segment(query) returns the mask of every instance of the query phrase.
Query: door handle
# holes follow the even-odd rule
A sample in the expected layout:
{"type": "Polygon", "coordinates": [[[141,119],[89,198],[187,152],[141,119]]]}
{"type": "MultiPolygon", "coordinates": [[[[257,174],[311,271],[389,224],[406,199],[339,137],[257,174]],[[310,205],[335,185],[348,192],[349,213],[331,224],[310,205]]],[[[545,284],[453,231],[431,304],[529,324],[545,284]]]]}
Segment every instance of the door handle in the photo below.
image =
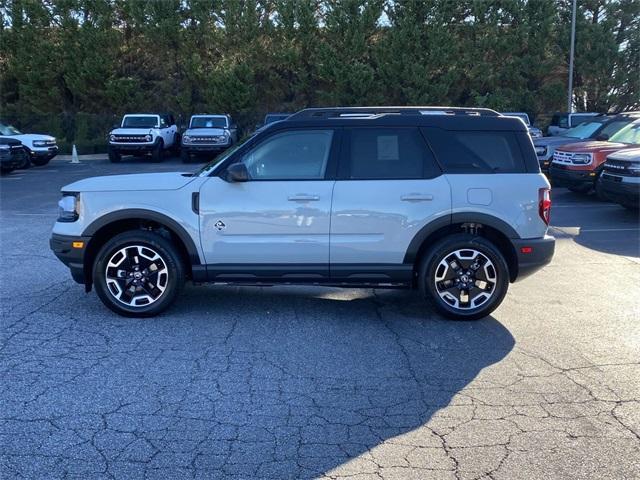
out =
{"type": "Polygon", "coordinates": [[[288,196],[288,200],[291,201],[300,201],[298,202],[307,201],[317,201],[321,198],[320,197],[316,195],[300,194],[298,194],[294,195],[288,196]]]}
{"type": "Polygon", "coordinates": [[[412,194],[403,195],[400,197],[402,201],[415,202],[428,201],[432,201],[433,199],[433,195],[429,194],[425,194],[411,193],[412,194]]]}

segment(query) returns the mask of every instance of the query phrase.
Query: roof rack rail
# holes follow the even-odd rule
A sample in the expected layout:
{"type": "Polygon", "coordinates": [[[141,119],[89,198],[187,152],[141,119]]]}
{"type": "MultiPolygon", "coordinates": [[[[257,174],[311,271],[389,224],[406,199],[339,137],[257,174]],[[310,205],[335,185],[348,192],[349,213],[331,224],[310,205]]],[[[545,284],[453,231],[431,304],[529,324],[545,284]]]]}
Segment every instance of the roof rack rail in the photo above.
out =
{"type": "Polygon", "coordinates": [[[298,111],[286,119],[288,121],[305,119],[338,118],[364,118],[387,114],[412,115],[458,115],[481,116],[500,116],[499,112],[486,108],[456,107],[420,106],[403,107],[393,106],[386,107],[339,107],[317,108],[309,108],[298,111]]]}

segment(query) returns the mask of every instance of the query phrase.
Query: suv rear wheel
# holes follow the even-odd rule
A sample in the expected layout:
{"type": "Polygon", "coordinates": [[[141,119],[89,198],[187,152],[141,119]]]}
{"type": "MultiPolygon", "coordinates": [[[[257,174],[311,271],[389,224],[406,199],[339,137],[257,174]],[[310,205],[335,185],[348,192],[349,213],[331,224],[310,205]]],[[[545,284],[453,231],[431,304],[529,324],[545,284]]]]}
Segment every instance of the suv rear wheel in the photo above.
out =
{"type": "Polygon", "coordinates": [[[509,279],[508,267],[502,254],[493,244],[484,238],[468,234],[457,234],[443,239],[434,245],[423,258],[419,271],[420,292],[424,297],[438,312],[447,317],[459,320],[473,320],[487,316],[499,306],[507,292],[509,279]]]}
{"type": "Polygon", "coordinates": [[[159,314],[171,305],[184,283],[184,269],[180,257],[175,248],[167,239],[155,233],[140,230],[121,233],[110,240],[101,248],[96,258],[93,271],[93,282],[100,298],[107,307],[121,315],[131,317],[149,317],[159,314]]]}

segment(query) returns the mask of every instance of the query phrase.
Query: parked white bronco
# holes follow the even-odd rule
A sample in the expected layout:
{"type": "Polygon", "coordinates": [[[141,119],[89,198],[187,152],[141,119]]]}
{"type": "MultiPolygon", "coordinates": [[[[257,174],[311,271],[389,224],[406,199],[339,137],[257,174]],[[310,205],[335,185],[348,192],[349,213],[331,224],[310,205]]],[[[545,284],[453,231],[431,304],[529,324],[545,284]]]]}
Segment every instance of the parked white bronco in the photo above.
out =
{"type": "Polygon", "coordinates": [[[159,314],[171,304],[187,279],[228,284],[311,284],[377,288],[394,287],[415,288],[440,313],[459,320],[486,317],[502,302],[510,282],[528,275],[551,261],[556,240],[547,235],[551,203],[549,183],[541,172],[525,123],[487,109],[435,107],[308,108],[262,129],[195,173],[158,173],[88,178],[63,187],[59,217],[52,230],[51,249],[70,268],[73,278],[89,291],[93,284],[105,305],[121,315],[141,317],[159,314]]]}
{"type": "Polygon", "coordinates": [[[182,134],[181,155],[182,161],[186,163],[190,161],[193,156],[200,155],[210,155],[218,153],[228,148],[238,140],[237,132],[237,128],[229,114],[198,114],[191,117],[188,129],[182,134]]]}
{"type": "Polygon", "coordinates": [[[134,155],[139,156],[150,154],[153,161],[157,162],[162,161],[165,151],[171,149],[176,150],[179,146],[179,139],[178,128],[172,114],[128,114],[123,117],[121,124],[112,130],[109,135],[109,141],[108,152],[110,161],[115,163],[120,162],[122,155],[134,155]]]}

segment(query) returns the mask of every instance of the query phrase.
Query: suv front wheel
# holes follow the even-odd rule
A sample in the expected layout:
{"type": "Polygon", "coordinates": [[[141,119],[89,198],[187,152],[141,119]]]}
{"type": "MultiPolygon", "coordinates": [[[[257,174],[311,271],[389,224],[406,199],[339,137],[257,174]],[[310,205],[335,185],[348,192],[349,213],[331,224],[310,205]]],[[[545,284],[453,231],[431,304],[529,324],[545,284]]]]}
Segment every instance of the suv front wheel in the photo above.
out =
{"type": "Polygon", "coordinates": [[[184,269],[179,254],[169,240],[155,233],[141,230],[121,233],[110,240],[100,249],[93,267],[93,280],[98,296],[107,307],[121,315],[131,317],[149,317],[159,314],[171,305],[184,283],[184,269]]]}
{"type": "Polygon", "coordinates": [[[487,316],[500,305],[508,289],[509,277],[508,267],[502,254],[493,244],[484,238],[468,234],[457,234],[443,239],[434,245],[423,258],[419,271],[419,285],[421,294],[438,312],[447,317],[459,320],[474,320],[487,316]]]}

